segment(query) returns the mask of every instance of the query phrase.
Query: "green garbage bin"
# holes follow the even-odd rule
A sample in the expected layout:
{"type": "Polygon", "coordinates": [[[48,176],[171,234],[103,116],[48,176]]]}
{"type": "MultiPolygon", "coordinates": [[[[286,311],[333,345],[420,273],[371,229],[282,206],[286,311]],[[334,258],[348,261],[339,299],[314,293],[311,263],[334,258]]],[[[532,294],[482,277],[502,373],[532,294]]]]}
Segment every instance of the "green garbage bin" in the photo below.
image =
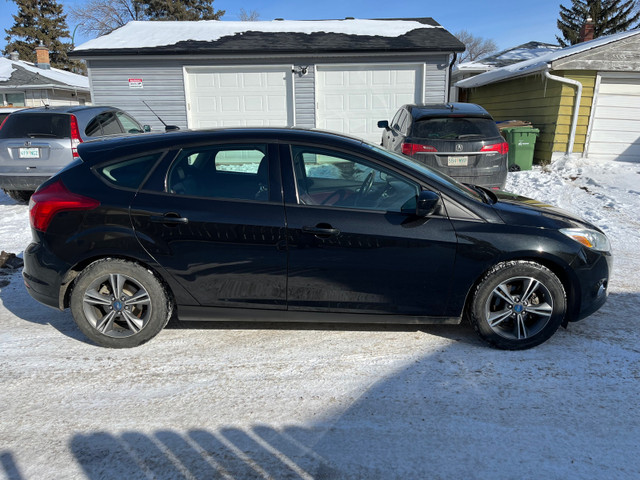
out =
{"type": "Polygon", "coordinates": [[[536,139],[540,132],[539,129],[528,127],[509,127],[503,129],[502,132],[509,145],[508,160],[509,171],[531,170],[533,161],[533,156],[535,147],[536,139]]]}

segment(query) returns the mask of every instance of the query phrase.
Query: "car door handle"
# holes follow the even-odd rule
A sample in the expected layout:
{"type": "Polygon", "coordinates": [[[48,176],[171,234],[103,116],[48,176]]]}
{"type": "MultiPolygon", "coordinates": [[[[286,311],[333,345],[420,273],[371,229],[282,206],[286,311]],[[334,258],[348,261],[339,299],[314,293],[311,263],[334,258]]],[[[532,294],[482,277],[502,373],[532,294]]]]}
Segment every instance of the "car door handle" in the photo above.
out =
{"type": "Polygon", "coordinates": [[[150,221],[155,223],[172,224],[188,224],[189,222],[188,218],[181,217],[176,213],[167,213],[163,215],[150,216],[150,221]]]}
{"type": "Polygon", "coordinates": [[[328,225],[327,227],[321,226],[303,226],[302,229],[303,232],[319,236],[327,237],[331,236],[335,236],[340,234],[340,230],[333,228],[328,225]]]}

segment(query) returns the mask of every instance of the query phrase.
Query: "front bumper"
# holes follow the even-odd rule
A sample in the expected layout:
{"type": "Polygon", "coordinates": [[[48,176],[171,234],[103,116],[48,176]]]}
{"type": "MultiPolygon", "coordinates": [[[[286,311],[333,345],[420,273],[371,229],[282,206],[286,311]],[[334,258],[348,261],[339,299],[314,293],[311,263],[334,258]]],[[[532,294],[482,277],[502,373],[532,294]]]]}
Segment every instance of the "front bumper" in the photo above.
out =
{"type": "Polygon", "coordinates": [[[613,258],[611,253],[607,253],[588,251],[585,248],[583,255],[579,255],[573,266],[578,279],[579,291],[579,307],[575,309],[574,314],[568,321],[577,321],[585,318],[593,313],[602,307],[608,298],[609,277],[613,267],[613,258]]]}

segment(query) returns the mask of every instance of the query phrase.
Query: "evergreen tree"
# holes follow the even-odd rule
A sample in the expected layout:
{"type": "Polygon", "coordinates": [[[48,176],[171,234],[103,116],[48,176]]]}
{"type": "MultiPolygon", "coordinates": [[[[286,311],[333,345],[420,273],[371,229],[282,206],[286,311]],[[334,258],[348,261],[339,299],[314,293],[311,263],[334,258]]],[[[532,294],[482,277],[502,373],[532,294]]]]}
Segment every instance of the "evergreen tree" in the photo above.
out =
{"type": "Polygon", "coordinates": [[[213,0],[183,0],[179,1],[169,0],[132,0],[134,4],[139,5],[145,17],[151,20],[175,20],[182,21],[205,20],[218,20],[225,12],[221,10],[215,11],[212,5],[213,0]]]}
{"type": "Polygon", "coordinates": [[[71,47],[71,43],[61,41],[66,38],[71,39],[62,7],[56,0],[14,0],[18,7],[18,12],[13,16],[15,24],[10,28],[5,30],[7,43],[3,53],[7,56],[10,52],[17,51],[21,60],[36,62],[35,48],[42,44],[50,50],[50,66],[70,70],[79,62],[73,62],[68,59],[67,55],[71,47]]]}
{"type": "Polygon", "coordinates": [[[578,43],[580,30],[587,18],[591,18],[594,23],[594,38],[624,31],[637,27],[640,16],[635,0],[572,0],[572,5],[568,8],[560,4],[560,17],[557,22],[558,29],[562,32],[562,37],[556,36],[557,41],[564,47],[578,43]]]}

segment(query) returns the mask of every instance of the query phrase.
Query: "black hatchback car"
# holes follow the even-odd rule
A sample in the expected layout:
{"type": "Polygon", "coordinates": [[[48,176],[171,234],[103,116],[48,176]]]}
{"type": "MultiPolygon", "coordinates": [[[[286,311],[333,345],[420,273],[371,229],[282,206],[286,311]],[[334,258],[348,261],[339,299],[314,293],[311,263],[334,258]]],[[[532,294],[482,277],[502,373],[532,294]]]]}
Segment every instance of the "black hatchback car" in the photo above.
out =
{"type": "Polygon", "coordinates": [[[405,105],[400,108],[390,123],[386,121],[378,121],[378,126],[384,129],[382,136],[382,146],[392,151],[410,156],[421,162],[450,176],[462,183],[469,183],[495,189],[503,189],[506,181],[508,168],[508,144],[501,135],[491,115],[479,105],[468,103],[449,103],[447,104],[405,105]]]}
{"type": "Polygon", "coordinates": [[[467,316],[481,337],[498,348],[519,349],[535,346],[549,338],[559,326],[589,315],[605,302],[611,263],[609,241],[597,227],[556,208],[510,194],[463,185],[411,159],[357,139],[322,132],[291,129],[232,129],[215,131],[179,132],[90,142],[79,145],[80,158],[42,185],[31,198],[30,213],[33,241],[24,252],[24,280],[30,294],[44,304],[61,309],[70,308],[79,327],[91,340],[106,347],[133,347],[157,335],[174,313],[182,320],[229,320],[419,324],[426,323],[459,323],[467,316]]]}

